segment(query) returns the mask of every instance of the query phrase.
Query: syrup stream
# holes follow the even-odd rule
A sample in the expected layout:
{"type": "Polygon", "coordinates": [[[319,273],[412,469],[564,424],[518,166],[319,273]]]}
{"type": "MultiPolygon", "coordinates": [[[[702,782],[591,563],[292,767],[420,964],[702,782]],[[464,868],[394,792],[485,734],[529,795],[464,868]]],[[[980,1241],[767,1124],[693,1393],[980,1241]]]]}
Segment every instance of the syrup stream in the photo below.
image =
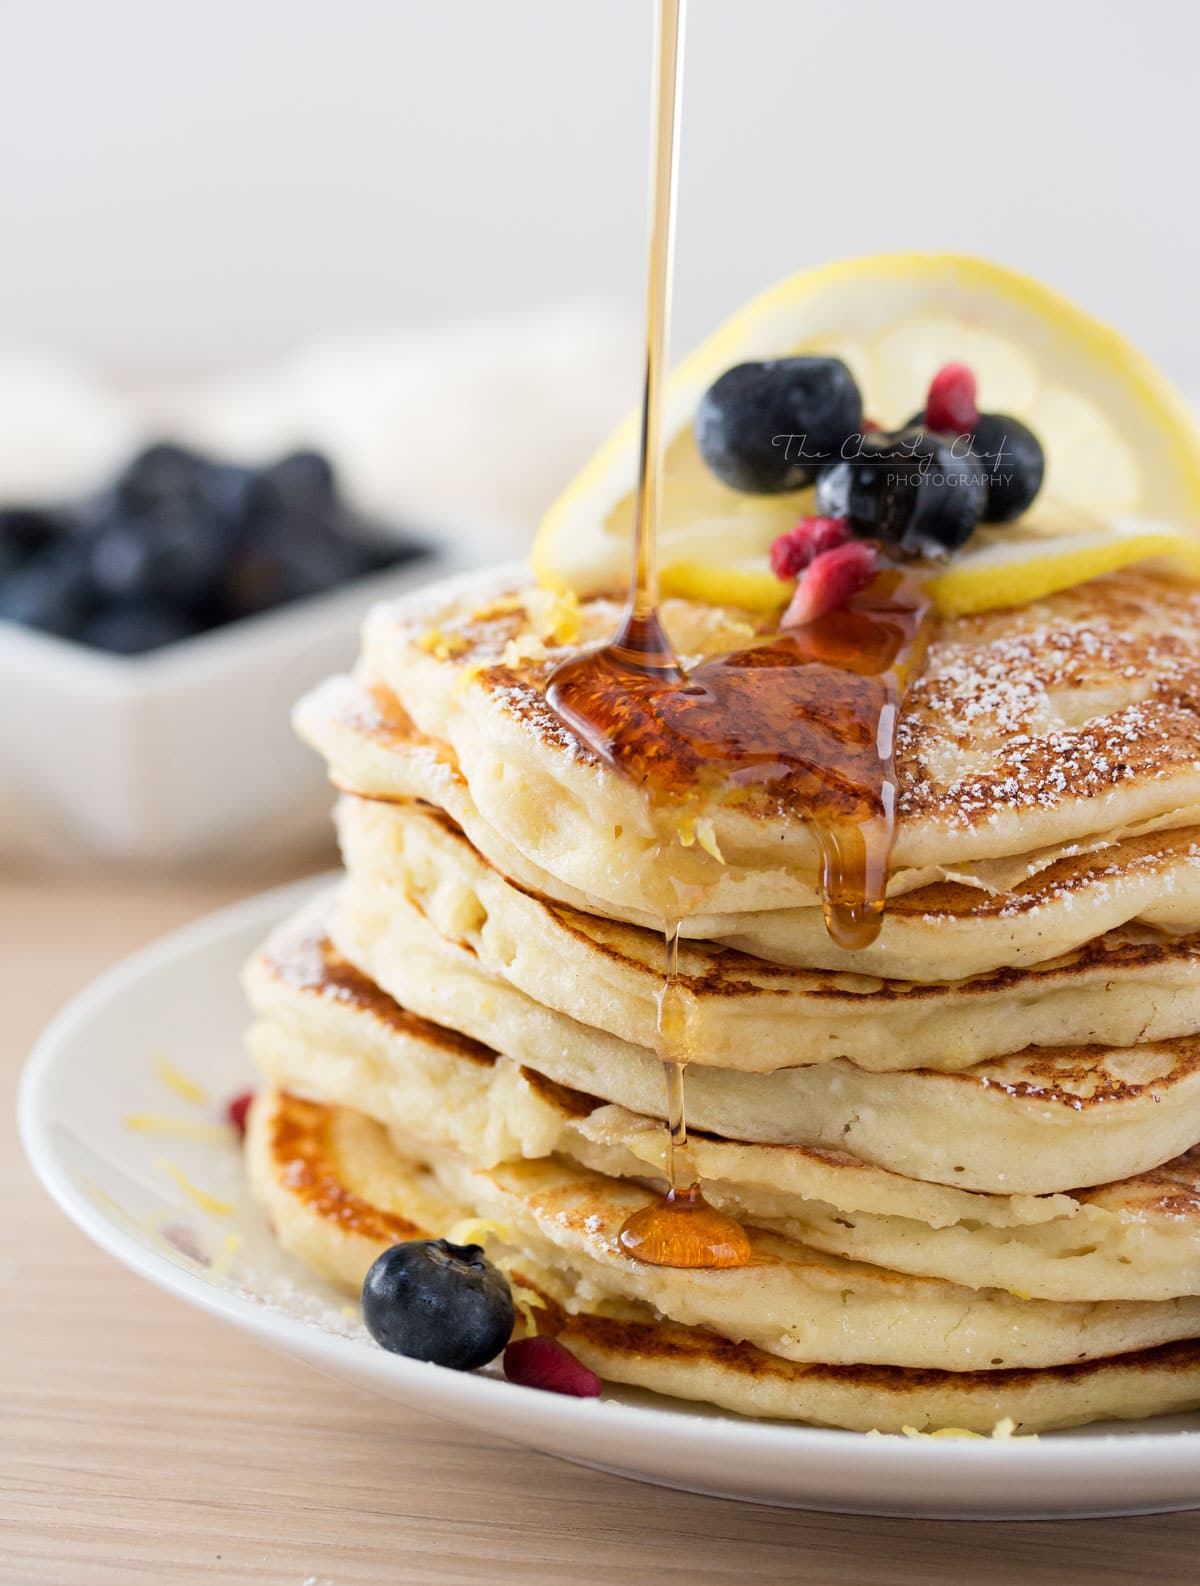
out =
{"type": "MultiPolygon", "coordinates": [[[[656,539],[663,479],[662,408],[669,333],[676,198],[677,152],[682,94],[684,0],[659,0],[656,31],[653,158],[650,185],[651,233],[649,250],[644,379],[638,478],[634,512],[634,542],[628,600],[620,627],[613,643],[589,658],[590,664],[618,678],[631,672],[660,685],[685,685],[686,677],[658,615],[656,539]]],[[[686,1266],[743,1265],[749,1258],[749,1241],[740,1225],[709,1207],[703,1198],[688,1154],[684,1078],[688,1058],[686,1002],[679,987],[679,919],[666,925],[664,978],[657,1000],[657,1046],[665,1080],[668,1127],[667,1171],[669,1195],[630,1217],[620,1233],[626,1251],[655,1264],[686,1266]]],[[[571,723],[607,755],[609,744],[603,728],[597,745],[593,723],[571,711],[571,723]]]]}
{"type": "Polygon", "coordinates": [[[675,227],[677,150],[682,98],[684,0],[659,0],[656,33],[654,117],[654,151],[650,185],[651,233],[649,249],[644,378],[638,480],[634,514],[634,552],[627,610],[614,646],[631,650],[643,667],[656,654],[664,668],[681,675],[670,641],[659,623],[656,554],[656,529],[661,503],[663,471],[662,416],[665,363],[668,350],[675,227]]]}
{"type": "MultiPolygon", "coordinates": [[[[662,407],[669,334],[677,185],[677,152],[681,111],[685,0],[660,0],[657,17],[653,162],[651,172],[651,235],[649,248],[644,380],[638,478],[634,512],[634,548],[627,608],[613,646],[615,660],[665,682],[684,683],[685,676],[658,616],[656,547],[663,474],[662,407]]],[[[641,1259],[664,1265],[741,1265],[749,1256],[748,1240],[740,1226],[716,1213],[716,1232],[693,1226],[692,1216],[702,1208],[707,1211],[687,1148],[685,1069],[691,1054],[686,1041],[687,1013],[679,982],[679,919],[666,925],[664,979],[657,998],[657,1048],[666,1088],[668,1196],[628,1218],[620,1236],[625,1250],[641,1259]],[[686,1229],[679,1221],[689,1213],[686,1229]]]]}
{"type": "MultiPolygon", "coordinates": [[[[686,675],[658,615],[656,532],[663,482],[662,405],[670,303],[684,0],[659,0],[656,55],[655,138],[651,177],[652,216],[640,458],[628,599],[617,634],[609,644],[561,663],[549,679],[547,701],[568,726],[601,757],[683,818],[704,808],[699,796],[757,802],[771,816],[798,811],[809,823],[821,854],[820,888],[826,927],[840,946],[860,949],[875,939],[881,927],[894,820],[893,745],[902,692],[924,650],[927,604],[917,584],[889,566],[848,605],[800,629],[765,635],[746,649],[712,658],[686,675]]],[[[741,1225],[709,1205],[702,1195],[688,1148],[684,1086],[685,1066],[696,1056],[686,977],[679,970],[680,918],[666,925],[664,977],[658,998],[656,1042],[665,1077],[670,1193],[629,1217],[620,1234],[626,1252],[650,1263],[680,1267],[739,1267],[751,1260],[750,1240],[741,1225]]]]}

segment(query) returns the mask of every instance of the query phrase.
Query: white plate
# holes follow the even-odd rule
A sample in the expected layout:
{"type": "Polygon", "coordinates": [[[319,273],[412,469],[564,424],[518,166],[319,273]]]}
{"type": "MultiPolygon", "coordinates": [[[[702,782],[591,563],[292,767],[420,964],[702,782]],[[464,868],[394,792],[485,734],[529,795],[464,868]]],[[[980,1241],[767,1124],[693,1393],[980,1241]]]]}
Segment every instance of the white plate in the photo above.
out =
{"type": "Polygon", "coordinates": [[[637,1393],[608,1393],[602,1401],[580,1401],[517,1387],[489,1374],[464,1375],[387,1354],[369,1341],[352,1306],[277,1249],[243,1187],[238,1153],[228,1141],[165,1138],[131,1130],[125,1120],[139,1112],[215,1122],[225,1099],[253,1081],[241,1044],[246,1015],[237,980],[240,964],[271,925],[300,903],[311,882],[258,897],[178,932],[109,973],[72,1003],[47,1030],[26,1067],[20,1101],[22,1139],[35,1169],[60,1206],[94,1241],[155,1284],[322,1371],[405,1405],[560,1456],[653,1483],[770,1504],[886,1515],[1052,1517],[1141,1513],[1200,1506],[1200,1418],[1193,1416],[1009,1442],[882,1438],[739,1418],[637,1393]],[[232,1216],[204,1212],[180,1189],[161,1160],[165,1157],[202,1189],[234,1204],[232,1216]],[[163,1056],[209,1093],[206,1104],[189,1102],[168,1088],[155,1061],[163,1056]]]}

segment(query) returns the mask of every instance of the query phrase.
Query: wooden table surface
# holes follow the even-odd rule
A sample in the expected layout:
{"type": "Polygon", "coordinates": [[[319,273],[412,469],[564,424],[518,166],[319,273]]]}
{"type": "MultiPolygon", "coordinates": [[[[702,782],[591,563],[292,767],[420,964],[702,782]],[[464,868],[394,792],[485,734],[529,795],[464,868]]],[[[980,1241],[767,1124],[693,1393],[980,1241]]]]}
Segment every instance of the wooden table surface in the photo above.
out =
{"type": "MultiPolygon", "coordinates": [[[[5,1586],[175,1586],[396,1586],[475,1582],[483,1586],[707,1586],[711,1583],[795,1582],[800,1586],[989,1586],[1151,1582],[1167,1586],[1200,1577],[1200,1514],[1106,1521],[983,1524],[865,1519],[782,1511],[676,1494],[578,1469],[359,1395],[282,1359],[143,1283],[93,1247],[65,1221],[34,1182],[17,1145],[10,1104],[0,1148],[0,1581],[5,1586]]],[[[0,876],[1,1073],[11,1094],[25,1053],[44,1020],[98,970],[167,929],[281,876],[154,878],[44,874],[0,876]]]]}

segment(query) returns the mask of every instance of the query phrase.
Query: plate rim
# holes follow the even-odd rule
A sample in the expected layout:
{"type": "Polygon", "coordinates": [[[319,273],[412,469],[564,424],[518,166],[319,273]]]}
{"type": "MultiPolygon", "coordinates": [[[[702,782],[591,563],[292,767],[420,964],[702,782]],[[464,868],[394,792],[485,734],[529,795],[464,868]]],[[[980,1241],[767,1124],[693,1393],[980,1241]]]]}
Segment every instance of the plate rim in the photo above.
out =
{"type": "MultiPolygon", "coordinates": [[[[460,1373],[383,1352],[365,1371],[356,1369],[365,1347],[361,1340],[331,1333],[312,1322],[275,1310],[177,1266],[132,1236],[79,1186],[55,1142],[45,1103],[56,1068],[91,1015],[145,979],[250,928],[263,933],[318,890],[331,884],[341,872],[326,871],[238,900],[162,935],[98,975],[62,1007],[41,1032],[23,1065],[18,1088],[18,1128],[22,1147],[36,1178],[64,1214],[100,1249],[158,1288],[292,1356],[299,1355],[338,1376],[353,1375],[365,1388],[364,1373],[393,1372],[422,1410],[437,1415],[443,1401],[461,1409],[480,1396],[494,1410],[518,1388],[502,1379],[474,1373],[460,1373]]],[[[932,1475],[960,1467],[965,1448],[979,1477],[1018,1461],[1028,1473],[1055,1466],[1069,1455],[1075,1474],[1109,1475],[1132,1460],[1200,1465],[1200,1429],[1140,1427],[1075,1437],[1071,1428],[1046,1439],[942,1439],[868,1435],[850,1430],[716,1413],[695,1414],[685,1400],[678,1407],[581,1400],[549,1393],[530,1393],[521,1399],[523,1425],[555,1432],[588,1426],[587,1417],[600,1413],[625,1419],[631,1438],[686,1434],[735,1455],[740,1451],[806,1457],[853,1453],[866,1478],[882,1477],[901,1465],[910,1474],[915,1460],[932,1475]]],[[[942,1516],[967,1518],[963,1508],[950,1508],[942,1516]]],[[[980,1517],[999,1518],[1000,1508],[980,1517]]],[[[523,1429],[512,1440],[525,1441],[523,1429]]]]}

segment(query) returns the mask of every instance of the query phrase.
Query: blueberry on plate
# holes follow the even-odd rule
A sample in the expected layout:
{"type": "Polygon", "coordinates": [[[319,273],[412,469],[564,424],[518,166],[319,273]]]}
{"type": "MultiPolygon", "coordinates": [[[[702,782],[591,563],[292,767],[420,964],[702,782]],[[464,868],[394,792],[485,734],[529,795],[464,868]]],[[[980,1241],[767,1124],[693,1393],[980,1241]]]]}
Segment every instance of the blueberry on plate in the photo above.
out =
{"type": "Polygon", "coordinates": [[[197,631],[197,623],[189,614],[163,601],[146,598],[133,598],[111,602],[98,611],[82,626],[77,636],[82,643],[113,654],[130,655],[146,653],[190,636],[197,631]]]}
{"type": "Polygon", "coordinates": [[[891,434],[882,433],[865,436],[854,459],[841,462],[822,474],[816,488],[817,511],[823,516],[848,518],[856,532],[896,546],[907,555],[941,555],[961,547],[981,520],[987,499],[986,470],[962,440],[914,428],[891,434]]]}
{"type": "Polygon", "coordinates": [[[511,1336],[515,1316],[511,1291],[502,1273],[486,1259],[479,1245],[460,1246],[441,1239],[411,1241],[393,1246],[378,1257],[365,1278],[362,1293],[362,1318],[373,1337],[385,1350],[467,1372],[476,1369],[499,1355],[511,1336]]]}
{"type": "Polygon", "coordinates": [[[1024,424],[1008,415],[993,413],[980,414],[971,442],[971,449],[980,458],[987,475],[988,500],[983,519],[988,522],[1007,522],[1019,516],[1032,503],[1042,484],[1045,468],[1044,451],[1035,434],[1024,424]]]}
{"type": "Polygon", "coordinates": [[[75,637],[96,605],[96,592],[89,573],[86,546],[69,538],[49,545],[38,551],[0,581],[0,619],[61,637],[75,637]]]}
{"type": "Polygon", "coordinates": [[[722,482],[739,491],[762,494],[780,493],[808,486],[820,470],[836,461],[847,438],[862,431],[862,398],[850,370],[842,360],[829,357],[796,357],[740,364],[722,374],[701,399],[694,422],[695,439],[703,460],[722,482]]]}

